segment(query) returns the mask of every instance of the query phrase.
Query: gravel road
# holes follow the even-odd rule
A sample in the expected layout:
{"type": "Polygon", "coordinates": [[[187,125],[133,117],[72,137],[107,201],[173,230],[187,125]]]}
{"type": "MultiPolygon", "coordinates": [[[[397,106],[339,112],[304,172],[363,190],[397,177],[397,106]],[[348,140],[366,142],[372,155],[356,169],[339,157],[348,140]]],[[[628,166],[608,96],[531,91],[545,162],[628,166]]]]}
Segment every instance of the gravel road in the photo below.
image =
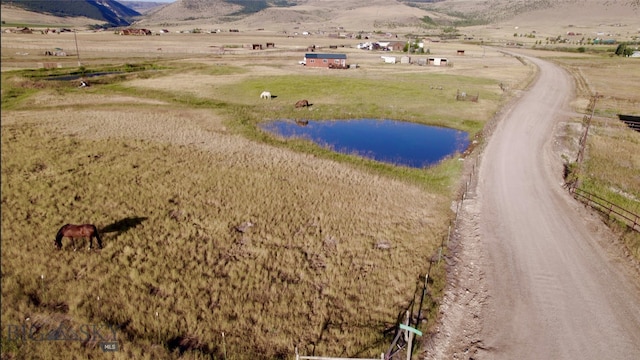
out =
{"type": "Polygon", "coordinates": [[[503,115],[482,154],[477,174],[477,184],[462,205],[455,239],[452,243],[452,281],[446,292],[442,307],[443,320],[436,334],[426,347],[426,359],[618,359],[640,359],[640,277],[636,269],[620,255],[613,236],[597,217],[574,200],[562,186],[562,160],[554,148],[553,134],[556,126],[568,112],[568,103],[572,98],[573,82],[567,73],[558,66],[539,59],[525,57],[539,68],[538,78],[531,86],[503,115]]]}

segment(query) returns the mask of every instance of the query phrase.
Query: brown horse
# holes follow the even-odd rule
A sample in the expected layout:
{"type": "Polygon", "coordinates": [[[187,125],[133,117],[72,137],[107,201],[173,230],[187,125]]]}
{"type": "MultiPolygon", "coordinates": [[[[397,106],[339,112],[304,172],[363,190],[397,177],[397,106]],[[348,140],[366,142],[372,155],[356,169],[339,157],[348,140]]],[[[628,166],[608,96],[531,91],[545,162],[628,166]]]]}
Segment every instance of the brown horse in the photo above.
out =
{"type": "Polygon", "coordinates": [[[306,100],[299,100],[297,103],[296,101],[295,108],[307,107],[310,106],[308,101],[306,100]]]}
{"type": "Polygon", "coordinates": [[[91,224],[84,224],[80,225],[66,224],[60,228],[56,235],[55,244],[58,249],[62,249],[62,238],[65,237],[71,238],[75,247],[75,238],[89,238],[90,244],[89,248],[92,249],[93,238],[96,238],[100,249],[102,249],[102,242],[97,229],[95,225],[91,224]]]}

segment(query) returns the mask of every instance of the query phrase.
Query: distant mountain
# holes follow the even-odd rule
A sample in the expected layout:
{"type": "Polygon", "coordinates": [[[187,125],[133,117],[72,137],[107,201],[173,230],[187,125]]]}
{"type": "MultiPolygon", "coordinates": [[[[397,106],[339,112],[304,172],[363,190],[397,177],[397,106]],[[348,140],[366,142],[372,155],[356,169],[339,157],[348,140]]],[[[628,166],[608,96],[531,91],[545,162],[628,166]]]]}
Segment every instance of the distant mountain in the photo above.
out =
{"type": "Polygon", "coordinates": [[[220,18],[227,17],[240,18],[248,16],[270,8],[285,8],[294,6],[304,2],[307,0],[178,0],[159,10],[160,14],[156,17],[165,18],[173,18],[177,17],[198,19],[196,18],[220,18]]]}
{"type": "MultiPolygon", "coordinates": [[[[566,5],[580,7],[581,4],[592,4],[601,0],[177,0],[172,3],[145,13],[144,22],[154,24],[188,25],[209,24],[229,24],[229,26],[267,28],[283,27],[290,23],[315,27],[356,25],[368,28],[398,28],[448,26],[467,26],[493,23],[509,19],[521,14],[566,5]]],[[[607,0],[608,4],[622,3],[631,4],[640,2],[640,0],[607,0]]]]}
{"type": "MultiPolygon", "coordinates": [[[[409,23],[420,22],[420,18],[409,19],[405,14],[411,12],[415,15],[424,15],[425,11],[417,11],[401,0],[178,0],[157,10],[147,13],[144,20],[148,23],[180,25],[208,23],[213,24],[229,24],[229,26],[250,27],[262,27],[279,26],[289,24],[306,24],[310,26],[318,26],[338,17],[342,17],[354,15],[359,17],[373,7],[382,7],[384,14],[379,14],[382,21],[389,16],[393,18],[393,23],[409,23]],[[361,8],[365,8],[364,13],[357,10],[361,8]]],[[[376,21],[376,17],[371,17],[370,22],[376,21]]]]}
{"type": "Polygon", "coordinates": [[[85,17],[108,23],[112,26],[126,26],[130,24],[133,18],[141,15],[140,13],[113,0],[12,0],[1,0],[2,5],[12,5],[29,11],[48,14],[61,17],[85,17]]]}
{"type": "Polygon", "coordinates": [[[400,0],[410,5],[424,10],[449,14],[455,19],[450,25],[459,26],[465,26],[485,24],[495,24],[517,18],[526,17],[530,14],[545,17],[538,20],[544,22],[545,18],[554,15],[557,20],[564,19],[568,20],[575,16],[571,14],[589,15],[593,18],[597,18],[609,13],[621,14],[623,18],[629,17],[638,19],[640,7],[640,0],[506,0],[400,0]]]}
{"type": "Polygon", "coordinates": [[[124,0],[120,2],[113,0],[0,0],[4,8],[19,7],[31,12],[56,16],[64,19],[89,18],[108,23],[112,26],[127,26],[132,24],[148,26],[176,27],[226,27],[238,29],[264,29],[272,31],[319,30],[337,29],[374,30],[379,31],[404,29],[409,32],[440,27],[462,27],[501,23],[514,19],[522,20],[531,16],[531,21],[560,21],[566,19],[601,17],[607,15],[616,22],[629,21],[636,23],[640,12],[640,0],[523,0],[177,0],[171,3],[134,0],[124,0]]]}

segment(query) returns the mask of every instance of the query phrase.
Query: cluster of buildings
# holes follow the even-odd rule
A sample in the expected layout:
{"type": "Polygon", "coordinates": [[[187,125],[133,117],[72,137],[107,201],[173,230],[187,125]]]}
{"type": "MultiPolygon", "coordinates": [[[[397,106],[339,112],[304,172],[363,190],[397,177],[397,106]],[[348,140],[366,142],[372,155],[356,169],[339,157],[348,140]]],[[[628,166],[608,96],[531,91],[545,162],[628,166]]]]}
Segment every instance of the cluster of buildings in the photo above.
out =
{"type": "Polygon", "coordinates": [[[51,33],[52,34],[56,33],[59,34],[65,32],[72,32],[74,31],[68,28],[63,28],[53,29],[47,28],[43,30],[41,29],[32,29],[28,27],[18,27],[16,28],[9,28],[2,30],[6,33],[27,34],[31,34],[35,32],[37,32],[43,34],[47,34],[51,33]]]}
{"type": "Polygon", "coordinates": [[[407,45],[412,46],[418,49],[424,49],[425,43],[439,42],[439,40],[429,38],[414,42],[398,41],[388,41],[366,42],[359,43],[357,46],[358,49],[367,50],[394,51],[403,51],[407,45]]]}

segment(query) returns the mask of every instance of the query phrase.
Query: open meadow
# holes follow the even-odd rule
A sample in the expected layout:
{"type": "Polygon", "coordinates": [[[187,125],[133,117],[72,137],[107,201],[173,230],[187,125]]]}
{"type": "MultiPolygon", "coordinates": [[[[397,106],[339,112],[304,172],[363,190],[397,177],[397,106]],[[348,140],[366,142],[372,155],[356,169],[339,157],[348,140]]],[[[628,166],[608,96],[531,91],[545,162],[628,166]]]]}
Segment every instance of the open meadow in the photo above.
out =
{"type": "MultiPolygon", "coordinates": [[[[289,37],[279,33],[169,34],[147,37],[131,37],[79,31],[77,54],[74,34],[2,34],[2,358],[201,358],[256,359],[291,358],[297,345],[301,354],[377,357],[389,347],[397,320],[410,308],[423,308],[419,328],[427,332],[434,323],[446,277],[446,263],[437,261],[440,246],[448,233],[466,159],[461,153],[425,170],[397,167],[330,151],[306,141],[280,139],[259,131],[260,122],[277,119],[315,119],[386,118],[461,129],[481,144],[483,129],[497,111],[535,77],[535,68],[493,48],[472,44],[436,43],[429,45],[430,55],[449,57],[452,66],[442,67],[382,63],[380,53],[354,49],[359,40],[321,37],[289,37]],[[5,336],[5,324],[26,326],[38,339],[62,324],[70,331],[91,323],[115,330],[120,351],[103,355],[95,335],[87,341],[15,341],[5,336]],[[309,69],[297,64],[312,43],[321,52],[336,44],[358,68],[346,70],[309,69]],[[64,240],[62,251],[54,248],[55,233],[65,223],[96,223],[105,248],[88,251],[86,242],[64,240]],[[108,71],[112,74],[88,79],[90,87],[78,88],[79,80],[53,81],[44,79],[51,74],[83,74],[108,71]],[[458,91],[480,96],[477,103],[454,100],[458,91]],[[70,56],[51,58],[42,54],[57,47],[67,50],[70,56]],[[275,42],[275,49],[249,50],[247,44],[275,42]],[[313,106],[303,110],[292,107],[298,99],[309,99],[313,106]],[[429,291],[421,305],[422,282],[429,271],[429,291]],[[278,96],[268,101],[258,97],[264,89],[278,96]],[[455,56],[462,45],[466,55],[455,56]],[[51,70],[40,67],[55,62],[51,70]]],[[[561,58],[554,54],[555,60],[576,71],[598,88],[607,82],[598,78],[597,63],[637,73],[637,65],[600,56],[561,58]]],[[[590,159],[596,159],[596,143],[625,143],[629,150],[637,149],[639,135],[609,121],[590,141],[590,159]]],[[[610,97],[598,105],[598,114],[610,118],[618,106],[637,115],[639,94],[626,95],[622,84],[606,89],[610,97]]],[[[623,190],[637,203],[637,160],[630,154],[619,163],[621,174],[610,187],[623,190]]],[[[576,124],[567,126],[567,145],[579,136],[576,124]]],[[[586,93],[579,90],[575,111],[584,111],[586,93]]],[[[619,172],[592,165],[590,172],[619,172]]]]}

